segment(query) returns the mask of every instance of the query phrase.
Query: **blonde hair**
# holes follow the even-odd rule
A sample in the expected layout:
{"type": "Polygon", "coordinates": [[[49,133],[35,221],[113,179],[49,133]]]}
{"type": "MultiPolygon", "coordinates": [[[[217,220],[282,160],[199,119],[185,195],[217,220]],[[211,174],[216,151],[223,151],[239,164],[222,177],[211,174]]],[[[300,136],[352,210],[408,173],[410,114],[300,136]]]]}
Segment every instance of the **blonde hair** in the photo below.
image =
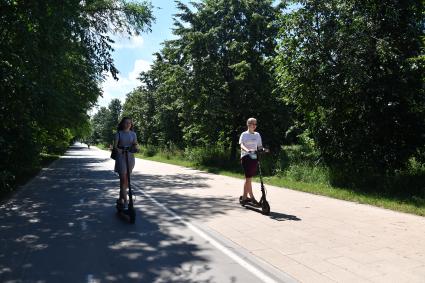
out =
{"type": "Polygon", "coordinates": [[[254,118],[249,118],[246,123],[247,125],[248,127],[248,125],[254,123],[252,122],[256,122],[258,121],[254,118]]]}

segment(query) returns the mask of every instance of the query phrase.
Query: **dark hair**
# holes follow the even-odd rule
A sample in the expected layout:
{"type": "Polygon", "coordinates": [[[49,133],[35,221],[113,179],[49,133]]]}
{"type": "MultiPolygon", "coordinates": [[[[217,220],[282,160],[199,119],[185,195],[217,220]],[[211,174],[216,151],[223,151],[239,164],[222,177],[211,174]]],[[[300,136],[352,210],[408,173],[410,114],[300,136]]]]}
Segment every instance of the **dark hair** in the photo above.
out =
{"type": "Polygon", "coordinates": [[[131,118],[129,117],[123,117],[118,125],[117,130],[120,131],[124,129],[123,127],[124,121],[128,119],[129,120],[131,121],[131,125],[130,130],[133,131],[133,126],[134,126],[131,118]]]}

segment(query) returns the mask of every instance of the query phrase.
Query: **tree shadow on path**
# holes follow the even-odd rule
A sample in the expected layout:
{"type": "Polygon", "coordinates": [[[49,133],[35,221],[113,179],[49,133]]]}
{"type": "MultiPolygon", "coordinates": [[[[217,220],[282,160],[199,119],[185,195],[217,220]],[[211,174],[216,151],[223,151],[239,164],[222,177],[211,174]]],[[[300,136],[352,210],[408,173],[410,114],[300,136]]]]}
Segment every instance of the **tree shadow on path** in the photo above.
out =
{"type": "MultiPolygon", "coordinates": [[[[200,197],[195,196],[193,194],[181,194],[182,190],[192,189],[201,190],[210,187],[205,183],[209,178],[204,176],[184,174],[160,175],[144,174],[138,173],[133,176],[133,184],[134,190],[137,195],[142,195],[141,191],[145,190],[150,196],[158,200],[168,208],[178,212],[179,215],[186,218],[189,217],[193,219],[201,220],[216,215],[223,215],[232,210],[240,206],[239,201],[231,197],[218,197],[211,195],[207,195],[200,197]]],[[[279,221],[302,221],[297,216],[271,211],[269,217],[274,220],[279,221]]],[[[248,209],[261,213],[261,209],[246,207],[248,209]]]]}
{"type": "MultiPolygon", "coordinates": [[[[0,282],[85,282],[89,281],[116,282],[217,282],[211,274],[211,266],[201,247],[192,237],[178,231],[186,229],[182,224],[174,223],[161,209],[142,202],[138,207],[138,216],[136,225],[131,225],[116,217],[114,205],[118,183],[116,175],[109,169],[102,168],[105,159],[84,156],[78,148],[74,148],[50,168],[44,171],[11,199],[1,204],[0,227],[1,234],[0,247],[0,282]]],[[[207,210],[206,203],[203,210],[192,206],[205,202],[195,197],[188,197],[186,201],[181,199],[175,201],[180,205],[186,203],[187,213],[197,213],[200,218],[223,212],[218,209],[207,210]]],[[[179,186],[188,186],[182,181],[174,183],[179,186]]],[[[227,281],[235,281],[230,274],[227,281]]],[[[174,203],[171,197],[168,202],[174,203]]]]}

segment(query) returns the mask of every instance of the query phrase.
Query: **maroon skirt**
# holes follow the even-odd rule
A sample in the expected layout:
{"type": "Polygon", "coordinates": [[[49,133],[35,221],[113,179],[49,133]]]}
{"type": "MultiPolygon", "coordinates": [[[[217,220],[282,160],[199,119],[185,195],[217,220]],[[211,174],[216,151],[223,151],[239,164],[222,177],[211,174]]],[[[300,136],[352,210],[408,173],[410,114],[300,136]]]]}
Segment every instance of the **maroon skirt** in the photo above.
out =
{"type": "Polygon", "coordinates": [[[250,155],[247,155],[241,158],[241,163],[244,170],[245,176],[246,178],[250,178],[256,175],[257,170],[258,160],[256,159],[252,159],[248,156],[250,155]]]}

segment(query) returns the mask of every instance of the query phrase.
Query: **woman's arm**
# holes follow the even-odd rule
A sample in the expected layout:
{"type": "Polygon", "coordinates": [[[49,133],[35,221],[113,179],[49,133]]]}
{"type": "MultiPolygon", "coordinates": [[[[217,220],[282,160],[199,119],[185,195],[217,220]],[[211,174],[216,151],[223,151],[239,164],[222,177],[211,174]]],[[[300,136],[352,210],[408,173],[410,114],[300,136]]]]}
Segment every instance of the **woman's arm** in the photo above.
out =
{"type": "Polygon", "coordinates": [[[257,149],[262,150],[263,148],[262,139],[260,134],[258,133],[257,145],[257,149]]]}
{"type": "Polygon", "coordinates": [[[134,150],[135,152],[139,152],[139,147],[137,139],[137,136],[134,132],[134,139],[133,144],[134,150]]]}
{"type": "Polygon", "coordinates": [[[118,131],[115,135],[113,142],[113,148],[114,148],[120,153],[122,153],[122,150],[118,148],[119,138],[119,133],[118,131]]]}
{"type": "Polygon", "coordinates": [[[242,149],[247,152],[251,152],[250,151],[242,142],[240,145],[241,149],[242,149]]]}
{"type": "Polygon", "coordinates": [[[113,148],[117,148],[118,144],[118,134],[115,134],[113,142],[113,148]]]}

